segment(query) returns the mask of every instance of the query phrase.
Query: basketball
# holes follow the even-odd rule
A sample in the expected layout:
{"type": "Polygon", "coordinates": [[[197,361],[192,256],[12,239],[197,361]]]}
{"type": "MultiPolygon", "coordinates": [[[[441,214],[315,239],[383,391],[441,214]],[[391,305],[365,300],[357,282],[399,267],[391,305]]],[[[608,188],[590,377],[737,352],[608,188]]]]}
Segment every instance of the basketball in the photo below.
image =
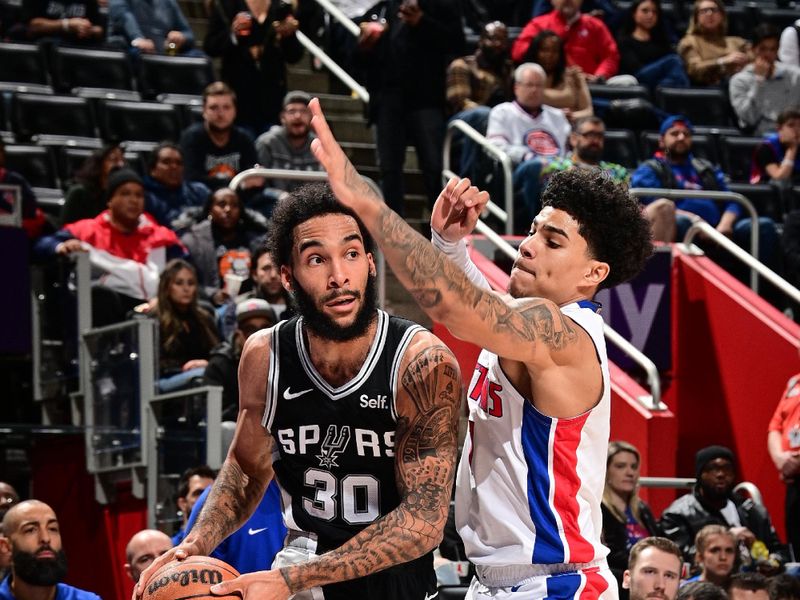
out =
{"type": "Polygon", "coordinates": [[[240,598],[239,594],[223,596],[212,595],[209,590],[211,586],[222,582],[234,579],[240,575],[237,570],[220,560],[204,556],[191,556],[184,560],[171,562],[154,573],[147,582],[144,589],[142,600],[185,600],[190,598],[196,600],[227,598],[240,598]]]}

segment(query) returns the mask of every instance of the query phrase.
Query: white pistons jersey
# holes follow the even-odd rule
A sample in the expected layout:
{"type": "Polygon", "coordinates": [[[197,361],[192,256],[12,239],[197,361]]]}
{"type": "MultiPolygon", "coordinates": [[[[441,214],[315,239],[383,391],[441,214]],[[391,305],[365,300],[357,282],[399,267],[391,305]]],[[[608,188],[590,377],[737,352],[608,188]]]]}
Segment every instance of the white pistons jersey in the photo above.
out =
{"type": "Polygon", "coordinates": [[[456,523],[468,557],[478,568],[520,565],[543,565],[542,574],[562,572],[577,567],[603,563],[608,551],[601,543],[602,516],[601,511],[610,423],[610,384],[602,320],[593,302],[584,301],[563,306],[562,311],[589,334],[595,346],[602,373],[603,391],[600,402],[588,412],[570,419],[559,419],[543,415],[511,385],[500,367],[498,356],[485,350],[480,354],[469,390],[469,434],[465,441],[458,474],[456,498],[456,523]]]}

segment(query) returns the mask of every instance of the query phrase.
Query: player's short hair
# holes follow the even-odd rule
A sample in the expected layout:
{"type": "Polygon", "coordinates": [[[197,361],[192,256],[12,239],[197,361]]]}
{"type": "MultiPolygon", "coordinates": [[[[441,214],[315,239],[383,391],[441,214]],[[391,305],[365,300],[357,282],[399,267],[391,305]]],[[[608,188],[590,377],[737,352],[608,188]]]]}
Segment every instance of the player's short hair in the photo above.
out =
{"type": "Polygon", "coordinates": [[[329,185],[324,183],[313,183],[301,186],[277,203],[272,215],[272,225],[266,241],[274,260],[278,266],[291,266],[291,255],[294,242],[294,230],[296,226],[318,216],[333,214],[347,215],[353,218],[358,225],[366,252],[374,252],[374,243],[366,228],[354,212],[338,203],[329,185]]]}
{"type": "Polygon", "coordinates": [[[637,561],[641,553],[648,548],[655,548],[665,553],[675,555],[682,567],[683,562],[683,556],[679,547],[672,541],[663,537],[651,536],[639,540],[631,549],[628,562],[628,569],[632,571],[635,567],[637,561]]]}
{"type": "Polygon", "coordinates": [[[578,232],[586,240],[591,257],[610,265],[610,273],[597,289],[608,288],[628,280],[640,272],[653,251],[651,228],[641,209],[639,202],[629,195],[627,186],[616,183],[601,171],[594,169],[571,169],[553,174],[542,195],[542,207],[550,206],[566,212],[578,221],[578,232]]]}
{"type": "Polygon", "coordinates": [[[727,591],[730,595],[732,589],[737,589],[755,592],[768,589],[766,577],[760,573],[756,572],[740,572],[733,575],[729,581],[727,591]]]}
{"type": "Polygon", "coordinates": [[[797,578],[785,573],[768,578],[767,584],[770,600],[800,600],[800,580],[797,578]]]}
{"type": "Polygon", "coordinates": [[[683,585],[679,588],[676,600],[728,600],[728,595],[724,589],[708,581],[694,581],[683,585]]]}

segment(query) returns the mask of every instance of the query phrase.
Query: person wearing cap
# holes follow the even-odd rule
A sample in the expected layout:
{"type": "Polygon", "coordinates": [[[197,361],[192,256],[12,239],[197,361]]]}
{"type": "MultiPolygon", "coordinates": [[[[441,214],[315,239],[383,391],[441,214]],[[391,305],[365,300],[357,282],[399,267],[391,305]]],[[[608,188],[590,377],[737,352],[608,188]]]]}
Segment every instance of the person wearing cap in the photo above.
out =
{"type": "MultiPolygon", "coordinates": [[[[694,155],[692,149],[693,124],[684,115],[671,115],[663,121],[660,128],[659,147],[653,157],[641,163],[631,177],[631,187],[699,190],[728,191],[727,178],[720,168],[709,161],[694,155]]],[[[693,222],[699,217],[741,246],[749,249],[751,225],[751,218],[743,218],[741,206],[732,202],[723,206],[711,200],[699,198],[685,198],[673,201],[665,198],[647,197],[640,199],[644,205],[645,214],[652,224],[654,240],[668,243],[680,240],[693,222]]],[[[759,258],[770,266],[774,266],[778,244],[776,224],[769,218],[759,217],[759,258]]]]}
{"type": "Polygon", "coordinates": [[[203,47],[208,56],[221,58],[221,79],[230,85],[238,96],[238,110],[237,124],[246,129],[255,138],[278,121],[282,97],[287,91],[287,63],[294,64],[302,58],[304,50],[295,33],[298,27],[298,21],[293,14],[290,3],[276,0],[269,2],[247,2],[243,0],[219,0],[210,4],[208,28],[203,47]]]}
{"type": "MultiPolygon", "coordinates": [[[[268,168],[282,169],[298,171],[321,171],[319,163],[311,151],[311,142],[315,137],[311,130],[311,113],[308,106],[312,96],[302,91],[289,91],[284,98],[280,115],[280,125],[273,125],[268,131],[257,138],[256,149],[259,165],[268,168]]],[[[269,180],[264,193],[269,194],[277,201],[283,194],[297,188],[302,182],[287,180],[269,180]]]]}
{"type": "Polygon", "coordinates": [[[660,524],[665,536],[674,541],[681,548],[686,562],[692,562],[696,555],[695,539],[698,532],[707,525],[716,524],[728,527],[740,545],[752,551],[760,541],[766,548],[770,557],[757,563],[759,570],[768,570],[789,560],[787,550],[778,537],[766,508],[751,498],[745,498],[733,492],[736,473],[734,455],[728,447],[714,445],[700,449],[695,456],[695,476],[697,481],[693,491],[675,500],[662,514],[660,524]]]}
{"type": "Polygon", "coordinates": [[[173,231],[156,223],[153,217],[144,212],[144,188],[140,176],[131,169],[123,168],[112,172],[108,177],[106,190],[107,208],[96,217],[67,224],[53,235],[41,238],[34,247],[34,253],[43,258],[88,251],[94,278],[92,292],[93,323],[95,327],[124,320],[126,314],[141,302],[155,297],[160,274],[169,259],[187,257],[188,253],[173,231]]]}
{"type": "Polygon", "coordinates": [[[255,332],[272,326],[278,321],[275,312],[266,300],[255,298],[250,298],[236,304],[236,328],[228,340],[222,342],[212,349],[204,375],[208,385],[218,385],[223,387],[223,409],[222,416],[223,420],[235,420],[239,405],[238,366],[245,341],[255,332]]]}

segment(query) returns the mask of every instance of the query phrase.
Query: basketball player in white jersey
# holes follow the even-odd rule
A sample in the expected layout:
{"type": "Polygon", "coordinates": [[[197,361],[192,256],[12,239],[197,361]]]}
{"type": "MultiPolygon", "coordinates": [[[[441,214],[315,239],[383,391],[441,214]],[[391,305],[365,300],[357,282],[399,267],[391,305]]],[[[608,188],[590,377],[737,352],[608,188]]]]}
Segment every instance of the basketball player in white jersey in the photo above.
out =
{"type": "Polygon", "coordinates": [[[272,570],[249,573],[210,588],[215,595],[239,594],[245,600],[350,600],[372,598],[384,600],[428,600],[438,594],[432,552],[442,539],[456,467],[457,425],[463,387],[456,357],[432,334],[413,322],[391,316],[375,307],[375,271],[369,235],[351,211],[337,203],[327,185],[309,185],[295,191],[273,211],[269,245],[281,272],[281,280],[297,304],[299,315],[249,337],[239,367],[240,407],[235,436],[227,457],[194,527],[178,547],[156,560],[142,576],[136,594],[140,596],[149,577],[168,560],[209,552],[250,517],[274,474],[283,496],[283,516],[288,532],[283,550],[277,554],[272,570]]]}
{"type": "Polygon", "coordinates": [[[471,232],[489,196],[462,180],[451,180],[440,195],[432,215],[436,249],[380,201],[354,169],[334,139],[316,101],[310,103],[317,138],[311,147],[326,170],[337,199],[356,213],[379,244],[396,276],[434,320],[445,324],[455,336],[483,346],[469,391],[470,429],[463,451],[456,490],[456,523],[470,559],[476,566],[477,578],[470,587],[469,598],[582,598],[616,598],[619,591],[604,559],[608,551],[601,543],[601,504],[609,430],[610,386],[600,307],[591,300],[599,289],[622,282],[638,274],[652,250],[649,226],[634,199],[600,173],[577,169],[556,174],[543,195],[542,208],[521,245],[510,276],[508,294],[494,293],[468,257],[462,238],[471,232]]]}

